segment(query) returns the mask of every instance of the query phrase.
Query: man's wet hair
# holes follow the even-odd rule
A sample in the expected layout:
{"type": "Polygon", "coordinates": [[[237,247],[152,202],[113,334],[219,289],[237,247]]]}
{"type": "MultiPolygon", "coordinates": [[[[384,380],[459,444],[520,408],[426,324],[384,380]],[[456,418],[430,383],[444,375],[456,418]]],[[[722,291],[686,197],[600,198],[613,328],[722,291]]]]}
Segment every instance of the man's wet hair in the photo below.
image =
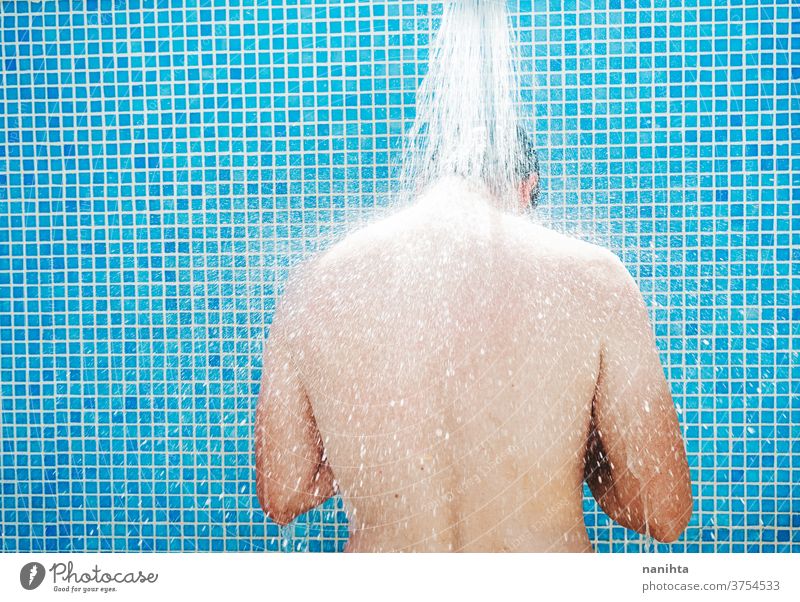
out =
{"type": "Polygon", "coordinates": [[[529,205],[532,209],[537,206],[540,193],[540,175],[538,155],[531,138],[527,133],[524,128],[520,126],[517,131],[520,154],[516,165],[518,177],[520,181],[524,181],[535,175],[536,177],[536,185],[531,189],[529,201],[529,205]]]}

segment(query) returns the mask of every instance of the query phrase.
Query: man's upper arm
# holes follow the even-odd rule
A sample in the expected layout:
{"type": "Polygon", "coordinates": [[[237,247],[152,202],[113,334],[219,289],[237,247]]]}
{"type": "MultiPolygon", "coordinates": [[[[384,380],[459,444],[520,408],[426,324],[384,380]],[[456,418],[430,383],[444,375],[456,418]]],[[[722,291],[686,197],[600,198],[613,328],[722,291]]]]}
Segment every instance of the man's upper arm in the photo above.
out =
{"type": "Polygon", "coordinates": [[[680,535],[691,516],[692,498],[689,471],[677,416],[659,358],[645,304],[635,282],[622,264],[615,258],[610,261],[608,300],[609,314],[601,349],[601,364],[593,408],[594,436],[589,439],[594,452],[587,466],[587,479],[594,494],[605,511],[624,526],[643,532],[647,529],[659,541],[672,541],[680,535]]]}
{"type": "Polygon", "coordinates": [[[276,523],[286,524],[297,516],[321,503],[333,494],[333,480],[329,465],[323,459],[323,446],[311,406],[290,351],[289,343],[279,322],[273,322],[269,339],[265,347],[262,377],[256,416],[255,436],[257,493],[262,508],[276,523]]]}

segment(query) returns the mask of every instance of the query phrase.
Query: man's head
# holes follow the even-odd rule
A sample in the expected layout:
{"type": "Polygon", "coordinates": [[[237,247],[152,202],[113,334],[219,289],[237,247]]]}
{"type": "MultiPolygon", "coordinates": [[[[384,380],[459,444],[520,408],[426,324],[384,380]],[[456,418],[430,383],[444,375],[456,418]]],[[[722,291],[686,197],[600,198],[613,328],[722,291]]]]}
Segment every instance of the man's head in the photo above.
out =
{"type": "Polygon", "coordinates": [[[526,132],[523,127],[518,127],[519,158],[516,164],[516,173],[519,183],[520,206],[523,211],[527,209],[537,207],[540,190],[540,184],[538,155],[532,141],[526,132]]]}

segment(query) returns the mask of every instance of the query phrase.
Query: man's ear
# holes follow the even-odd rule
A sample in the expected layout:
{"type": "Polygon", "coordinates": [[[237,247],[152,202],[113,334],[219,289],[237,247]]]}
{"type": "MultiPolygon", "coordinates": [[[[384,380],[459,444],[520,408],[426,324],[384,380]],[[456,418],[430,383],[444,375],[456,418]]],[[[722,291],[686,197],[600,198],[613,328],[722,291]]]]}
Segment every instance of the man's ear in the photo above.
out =
{"type": "Polygon", "coordinates": [[[521,209],[525,211],[531,203],[531,194],[538,186],[539,177],[536,173],[523,180],[520,185],[520,195],[521,209]]]}

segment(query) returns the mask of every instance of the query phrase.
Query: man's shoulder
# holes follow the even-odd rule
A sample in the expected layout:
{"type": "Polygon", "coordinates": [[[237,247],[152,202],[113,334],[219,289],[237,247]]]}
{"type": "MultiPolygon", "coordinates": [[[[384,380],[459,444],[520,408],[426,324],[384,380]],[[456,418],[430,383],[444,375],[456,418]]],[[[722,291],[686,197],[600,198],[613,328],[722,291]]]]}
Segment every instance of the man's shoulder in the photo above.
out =
{"type": "Polygon", "coordinates": [[[305,273],[314,275],[318,278],[326,274],[333,273],[339,274],[343,270],[352,274],[362,267],[377,259],[391,257],[390,247],[400,244],[419,224],[413,213],[405,209],[384,214],[364,224],[344,229],[338,240],[329,247],[305,262],[305,273]]]}
{"type": "Polygon", "coordinates": [[[360,262],[369,261],[370,250],[381,249],[387,235],[393,224],[392,220],[387,218],[354,228],[328,247],[301,261],[292,267],[284,289],[283,297],[288,301],[299,303],[310,296],[325,294],[325,290],[336,286],[345,275],[358,271],[360,262]]]}
{"type": "Polygon", "coordinates": [[[617,255],[606,247],[596,244],[566,233],[562,233],[537,223],[531,223],[530,226],[532,239],[544,254],[559,256],[580,266],[592,266],[614,271],[623,265],[617,255]]]}
{"type": "Polygon", "coordinates": [[[539,258],[543,265],[550,266],[563,278],[568,278],[601,296],[606,295],[615,295],[636,287],[631,275],[617,254],[605,247],[573,236],[556,231],[538,224],[532,224],[531,238],[535,240],[532,251],[539,258]]]}

